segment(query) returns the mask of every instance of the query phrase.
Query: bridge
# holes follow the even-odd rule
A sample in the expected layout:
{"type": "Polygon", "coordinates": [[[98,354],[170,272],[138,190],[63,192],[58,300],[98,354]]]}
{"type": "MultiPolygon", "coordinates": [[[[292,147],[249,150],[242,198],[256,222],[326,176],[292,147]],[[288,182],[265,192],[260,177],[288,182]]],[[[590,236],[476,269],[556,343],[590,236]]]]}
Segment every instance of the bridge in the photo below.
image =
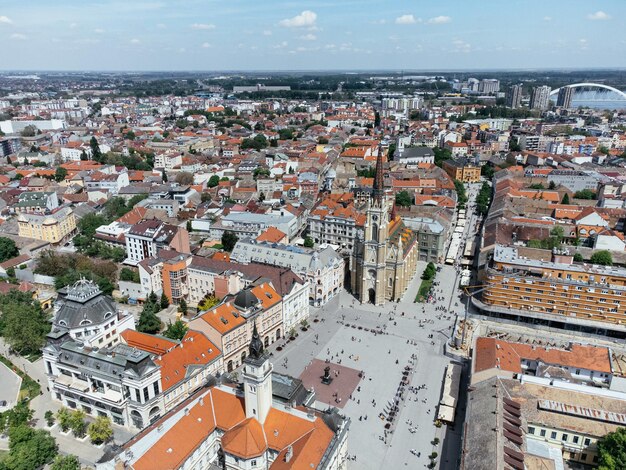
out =
{"type": "MultiPolygon", "coordinates": [[[[615,101],[626,100],[626,93],[620,90],[610,86],[602,84],[592,83],[578,83],[564,86],[567,88],[571,88],[584,90],[589,89],[594,89],[598,91],[589,91],[593,96],[584,98],[585,101],[604,101],[598,99],[598,95],[605,95],[610,92],[615,94],[620,97],[615,99],[615,101]]],[[[550,91],[550,96],[554,96],[558,94],[561,88],[550,91]]],[[[603,96],[605,101],[610,101],[603,96]]]]}

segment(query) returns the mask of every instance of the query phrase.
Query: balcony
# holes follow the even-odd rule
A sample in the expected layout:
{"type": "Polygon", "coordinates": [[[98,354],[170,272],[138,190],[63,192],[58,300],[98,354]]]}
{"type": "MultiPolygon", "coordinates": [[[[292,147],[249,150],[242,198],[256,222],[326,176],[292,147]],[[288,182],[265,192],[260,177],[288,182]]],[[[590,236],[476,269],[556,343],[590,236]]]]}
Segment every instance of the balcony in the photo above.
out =
{"type": "Polygon", "coordinates": [[[111,389],[93,389],[88,382],[77,378],[64,375],[60,375],[59,377],[55,378],[54,382],[59,388],[66,389],[73,392],[78,392],[92,399],[106,402],[112,404],[120,404],[123,400],[122,392],[118,392],[111,389]]]}

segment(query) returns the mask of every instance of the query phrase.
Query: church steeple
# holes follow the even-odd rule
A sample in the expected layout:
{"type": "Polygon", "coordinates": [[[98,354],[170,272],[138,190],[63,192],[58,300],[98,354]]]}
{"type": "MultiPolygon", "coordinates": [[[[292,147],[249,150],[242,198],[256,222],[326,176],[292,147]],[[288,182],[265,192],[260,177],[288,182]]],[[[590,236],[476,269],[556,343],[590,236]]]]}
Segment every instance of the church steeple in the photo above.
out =
{"type": "Polygon", "coordinates": [[[373,197],[374,201],[381,205],[383,200],[384,192],[383,169],[383,159],[382,140],[378,147],[378,151],[376,164],[375,171],[375,176],[373,186],[373,197]]]}
{"type": "Polygon", "coordinates": [[[272,406],[272,373],[273,367],[264,351],[263,344],[259,336],[255,321],[253,328],[252,338],[249,347],[249,354],[243,362],[243,375],[244,395],[246,416],[256,418],[261,423],[263,423],[272,406]]]}

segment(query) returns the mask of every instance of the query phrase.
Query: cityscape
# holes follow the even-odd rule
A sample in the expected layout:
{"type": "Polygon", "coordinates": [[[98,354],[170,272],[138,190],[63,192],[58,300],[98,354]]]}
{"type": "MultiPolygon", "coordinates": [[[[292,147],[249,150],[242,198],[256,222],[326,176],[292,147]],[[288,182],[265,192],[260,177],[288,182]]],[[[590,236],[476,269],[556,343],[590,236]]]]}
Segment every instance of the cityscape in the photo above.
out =
{"type": "Polygon", "coordinates": [[[404,0],[390,6],[378,0],[255,4],[245,0],[224,4],[194,0],[151,2],[41,2],[0,4],[0,35],[5,55],[0,71],[0,470],[336,470],[419,469],[464,470],[626,470],[626,175],[626,46],[618,33],[625,26],[626,4],[616,0],[596,2],[487,2],[480,8],[458,1],[420,6],[404,0]],[[494,23],[490,32],[478,23],[494,23]]]}

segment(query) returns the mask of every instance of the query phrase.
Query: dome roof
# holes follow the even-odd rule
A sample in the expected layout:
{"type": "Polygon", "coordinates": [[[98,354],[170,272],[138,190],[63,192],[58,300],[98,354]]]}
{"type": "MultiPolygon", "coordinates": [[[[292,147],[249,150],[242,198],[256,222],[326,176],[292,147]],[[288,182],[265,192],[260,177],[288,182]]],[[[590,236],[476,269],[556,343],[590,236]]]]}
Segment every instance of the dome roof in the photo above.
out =
{"type": "Polygon", "coordinates": [[[234,300],[234,304],[241,309],[248,309],[256,306],[259,301],[256,296],[252,293],[250,289],[244,289],[238,293],[234,300]]]}

